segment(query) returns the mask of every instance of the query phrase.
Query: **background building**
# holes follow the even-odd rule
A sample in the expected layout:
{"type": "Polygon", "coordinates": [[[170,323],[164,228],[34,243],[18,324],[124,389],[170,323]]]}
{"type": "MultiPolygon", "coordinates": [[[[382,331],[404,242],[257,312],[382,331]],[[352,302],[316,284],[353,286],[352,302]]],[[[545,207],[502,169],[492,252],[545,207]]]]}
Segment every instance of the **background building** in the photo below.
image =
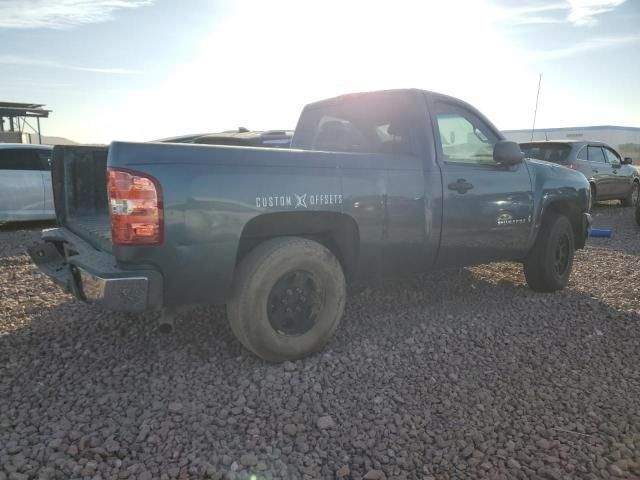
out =
{"type": "MultiPolygon", "coordinates": [[[[534,141],[569,139],[576,140],[592,140],[605,142],[613,147],[624,157],[631,157],[636,165],[640,165],[640,128],[633,127],[615,126],[606,125],[602,126],[573,127],[561,128],[535,129],[533,136],[534,141]]],[[[503,130],[502,132],[507,139],[520,143],[531,141],[531,129],[524,129],[522,130],[503,130]]]]}
{"type": "Polygon", "coordinates": [[[44,108],[45,104],[8,102],[0,102],[0,143],[14,143],[37,144],[53,145],[64,144],[74,144],[75,142],[62,137],[54,137],[42,135],[41,130],[40,120],[48,118],[51,111],[44,108]]]}

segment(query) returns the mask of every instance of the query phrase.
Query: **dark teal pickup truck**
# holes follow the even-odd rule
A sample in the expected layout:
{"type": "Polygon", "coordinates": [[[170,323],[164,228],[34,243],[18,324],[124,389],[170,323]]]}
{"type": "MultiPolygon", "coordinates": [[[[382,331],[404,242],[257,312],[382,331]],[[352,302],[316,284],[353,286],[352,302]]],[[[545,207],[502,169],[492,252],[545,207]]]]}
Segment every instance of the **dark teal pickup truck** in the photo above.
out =
{"type": "Polygon", "coordinates": [[[516,143],[505,141],[499,131],[475,108],[455,98],[419,90],[395,90],[346,95],[307,105],[300,116],[290,150],[158,143],[113,143],[108,147],[55,147],[52,174],[58,228],[43,231],[42,243],[29,250],[39,267],[80,299],[99,302],[109,309],[138,312],[157,309],[166,322],[179,306],[195,304],[226,304],[230,324],[240,343],[270,362],[303,357],[321,349],[337,328],[346,301],[346,283],[355,278],[395,272],[421,272],[441,268],[507,260],[523,262],[527,282],[535,291],[550,292],[563,288],[568,282],[575,249],[584,247],[590,223],[590,187],[584,175],[559,165],[525,158],[516,143]]]}

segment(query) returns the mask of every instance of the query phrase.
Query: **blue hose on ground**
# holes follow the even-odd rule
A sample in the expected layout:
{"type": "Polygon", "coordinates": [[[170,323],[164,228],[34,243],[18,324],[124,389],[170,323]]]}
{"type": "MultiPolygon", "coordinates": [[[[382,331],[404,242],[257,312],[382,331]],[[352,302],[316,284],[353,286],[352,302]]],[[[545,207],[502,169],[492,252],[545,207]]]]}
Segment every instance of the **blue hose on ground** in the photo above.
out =
{"type": "Polygon", "coordinates": [[[612,233],[612,229],[591,229],[590,236],[593,237],[611,237],[612,233]]]}

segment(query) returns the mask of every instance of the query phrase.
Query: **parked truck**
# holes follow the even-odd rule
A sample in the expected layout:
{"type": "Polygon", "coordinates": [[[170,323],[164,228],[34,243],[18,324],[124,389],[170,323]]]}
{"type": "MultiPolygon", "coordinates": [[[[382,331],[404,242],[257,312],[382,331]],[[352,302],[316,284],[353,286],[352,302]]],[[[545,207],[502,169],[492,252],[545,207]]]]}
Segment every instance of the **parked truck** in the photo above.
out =
{"type": "Polygon", "coordinates": [[[301,358],[321,349],[336,331],[346,302],[346,283],[363,277],[502,261],[522,261],[528,285],[537,292],[552,292],[567,286],[575,249],[584,248],[590,222],[590,185],[581,173],[540,160],[525,159],[517,143],[505,141],[498,129],[473,107],[453,97],[419,90],[393,90],[346,95],[306,105],[301,114],[290,149],[114,142],[107,148],[57,146],[53,155],[53,186],[58,227],[43,231],[42,242],[28,251],[42,270],[80,299],[102,303],[108,309],[138,312],[157,309],[165,318],[183,304],[225,304],[233,333],[246,348],[270,362],[301,358]]]}

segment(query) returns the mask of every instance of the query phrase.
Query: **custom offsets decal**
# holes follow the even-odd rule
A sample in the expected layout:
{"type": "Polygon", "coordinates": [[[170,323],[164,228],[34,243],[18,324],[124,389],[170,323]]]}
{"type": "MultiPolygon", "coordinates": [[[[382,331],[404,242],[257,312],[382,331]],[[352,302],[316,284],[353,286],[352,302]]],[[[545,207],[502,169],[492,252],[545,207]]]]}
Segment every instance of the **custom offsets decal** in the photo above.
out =
{"type": "Polygon", "coordinates": [[[264,196],[255,196],[255,205],[259,208],[279,208],[304,209],[312,207],[322,206],[343,205],[343,196],[340,194],[325,194],[293,193],[295,194],[264,196]]]}

